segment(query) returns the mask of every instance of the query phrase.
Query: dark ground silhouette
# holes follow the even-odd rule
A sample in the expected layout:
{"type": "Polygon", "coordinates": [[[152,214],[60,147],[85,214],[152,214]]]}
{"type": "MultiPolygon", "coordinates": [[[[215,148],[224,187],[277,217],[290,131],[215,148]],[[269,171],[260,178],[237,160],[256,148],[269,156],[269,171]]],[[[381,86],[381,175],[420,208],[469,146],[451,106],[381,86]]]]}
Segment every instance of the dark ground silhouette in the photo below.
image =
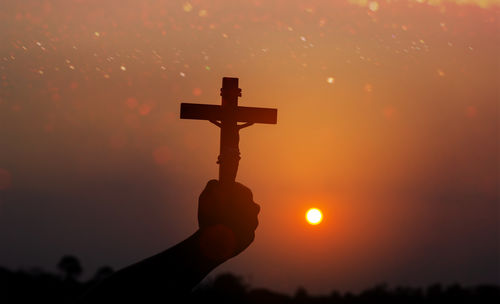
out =
{"type": "MultiPolygon", "coordinates": [[[[253,288],[246,283],[243,278],[229,273],[225,273],[211,279],[197,287],[183,303],[289,303],[293,304],[346,303],[500,303],[500,286],[490,285],[482,285],[470,287],[464,287],[458,284],[446,286],[435,284],[426,288],[404,287],[398,287],[390,288],[386,285],[379,285],[358,293],[342,293],[334,291],[327,295],[319,296],[309,295],[305,289],[299,288],[294,295],[289,295],[275,292],[262,288],[253,288]]],[[[78,280],[78,276],[83,273],[83,269],[78,259],[73,256],[64,256],[58,264],[59,274],[48,273],[38,269],[27,271],[13,271],[0,267],[0,304],[21,303],[77,303],[80,295],[113,273],[113,269],[109,267],[102,267],[87,281],[78,280]]]]}

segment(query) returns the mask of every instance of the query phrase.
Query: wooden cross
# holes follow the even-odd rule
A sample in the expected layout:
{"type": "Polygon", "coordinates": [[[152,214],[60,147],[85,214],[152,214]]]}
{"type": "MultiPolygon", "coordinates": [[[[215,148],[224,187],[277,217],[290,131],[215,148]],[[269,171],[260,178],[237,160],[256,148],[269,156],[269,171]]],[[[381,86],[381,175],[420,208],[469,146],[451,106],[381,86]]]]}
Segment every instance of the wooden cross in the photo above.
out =
{"type": "Polygon", "coordinates": [[[194,104],[190,103],[181,103],[180,116],[181,119],[187,119],[208,120],[217,126],[221,129],[220,142],[220,154],[217,162],[219,165],[219,180],[221,184],[234,183],[237,172],[240,158],[239,146],[239,130],[255,123],[277,124],[277,109],[248,107],[242,107],[238,106],[238,97],[241,97],[241,90],[238,86],[238,78],[232,78],[224,77],[220,95],[222,96],[222,100],[221,105],[194,104]],[[240,126],[237,122],[243,122],[240,126]]]}

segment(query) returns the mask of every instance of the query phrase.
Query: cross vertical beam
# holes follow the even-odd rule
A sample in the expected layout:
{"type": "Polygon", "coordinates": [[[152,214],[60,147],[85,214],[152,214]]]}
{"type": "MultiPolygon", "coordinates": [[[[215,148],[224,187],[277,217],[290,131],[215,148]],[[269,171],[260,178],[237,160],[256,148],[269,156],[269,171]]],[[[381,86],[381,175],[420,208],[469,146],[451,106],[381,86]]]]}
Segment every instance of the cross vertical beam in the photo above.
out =
{"type": "Polygon", "coordinates": [[[238,97],[241,97],[241,90],[238,86],[238,78],[232,78],[224,77],[221,92],[222,101],[221,106],[186,103],[181,103],[180,118],[185,119],[208,120],[221,128],[220,139],[220,152],[217,163],[219,164],[219,180],[221,184],[234,183],[236,176],[240,159],[239,144],[239,130],[255,123],[277,124],[277,109],[246,107],[238,107],[238,97]],[[238,122],[245,122],[239,126],[238,122]]]}
{"type": "Polygon", "coordinates": [[[229,183],[234,182],[236,177],[240,158],[239,145],[239,131],[235,114],[238,107],[238,97],[241,97],[241,90],[238,86],[238,78],[230,78],[224,77],[220,95],[222,96],[221,109],[222,115],[220,131],[220,152],[217,163],[219,164],[219,182],[223,185],[229,183]]]}

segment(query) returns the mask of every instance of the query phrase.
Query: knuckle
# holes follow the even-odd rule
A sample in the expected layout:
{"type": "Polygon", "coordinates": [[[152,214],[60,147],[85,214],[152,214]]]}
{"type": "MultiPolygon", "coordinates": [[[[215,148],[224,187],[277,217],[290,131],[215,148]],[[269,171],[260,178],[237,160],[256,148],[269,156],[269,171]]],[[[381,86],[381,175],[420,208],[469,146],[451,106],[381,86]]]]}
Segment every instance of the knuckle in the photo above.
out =
{"type": "Polygon", "coordinates": [[[209,193],[213,193],[218,186],[218,182],[219,181],[211,179],[213,180],[208,181],[207,184],[204,189],[200,195],[200,197],[204,197],[208,195],[209,193]]]}
{"type": "Polygon", "coordinates": [[[206,186],[205,189],[212,189],[216,188],[219,184],[219,182],[217,180],[213,179],[208,181],[206,186]]]}
{"type": "Polygon", "coordinates": [[[236,182],[236,187],[237,191],[238,191],[243,195],[250,198],[251,199],[253,198],[253,194],[251,190],[247,187],[244,185],[240,183],[236,182]]]}
{"type": "Polygon", "coordinates": [[[255,211],[256,214],[259,214],[261,209],[260,205],[254,202],[253,204],[255,211]]]}

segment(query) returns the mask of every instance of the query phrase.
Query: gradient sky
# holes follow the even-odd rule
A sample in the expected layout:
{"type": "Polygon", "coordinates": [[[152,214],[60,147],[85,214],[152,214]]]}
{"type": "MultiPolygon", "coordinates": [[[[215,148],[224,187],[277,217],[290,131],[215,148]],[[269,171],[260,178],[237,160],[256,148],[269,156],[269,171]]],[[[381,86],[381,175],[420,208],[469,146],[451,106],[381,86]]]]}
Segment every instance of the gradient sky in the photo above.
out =
{"type": "Polygon", "coordinates": [[[238,1],[26,0],[0,2],[0,266],[29,269],[36,266],[52,271],[62,254],[78,255],[89,277],[99,265],[110,265],[117,269],[171,246],[196,230],[197,197],[209,179],[217,177],[218,130],[208,122],[179,120],[179,102],[218,103],[222,76],[240,77],[241,106],[278,107],[278,125],[256,125],[242,131],[240,147],[242,158],[237,180],[249,186],[262,209],[255,243],[246,251],[214,272],[230,271],[245,277],[252,285],[291,293],[300,285],[315,293],[327,293],[334,289],[356,291],[383,282],[419,286],[437,282],[470,284],[499,283],[499,114],[500,44],[499,25],[500,1],[410,1],[337,1],[315,0],[238,1]],[[308,226],[303,213],[312,206],[321,208],[326,216],[320,226],[308,226]]]}

